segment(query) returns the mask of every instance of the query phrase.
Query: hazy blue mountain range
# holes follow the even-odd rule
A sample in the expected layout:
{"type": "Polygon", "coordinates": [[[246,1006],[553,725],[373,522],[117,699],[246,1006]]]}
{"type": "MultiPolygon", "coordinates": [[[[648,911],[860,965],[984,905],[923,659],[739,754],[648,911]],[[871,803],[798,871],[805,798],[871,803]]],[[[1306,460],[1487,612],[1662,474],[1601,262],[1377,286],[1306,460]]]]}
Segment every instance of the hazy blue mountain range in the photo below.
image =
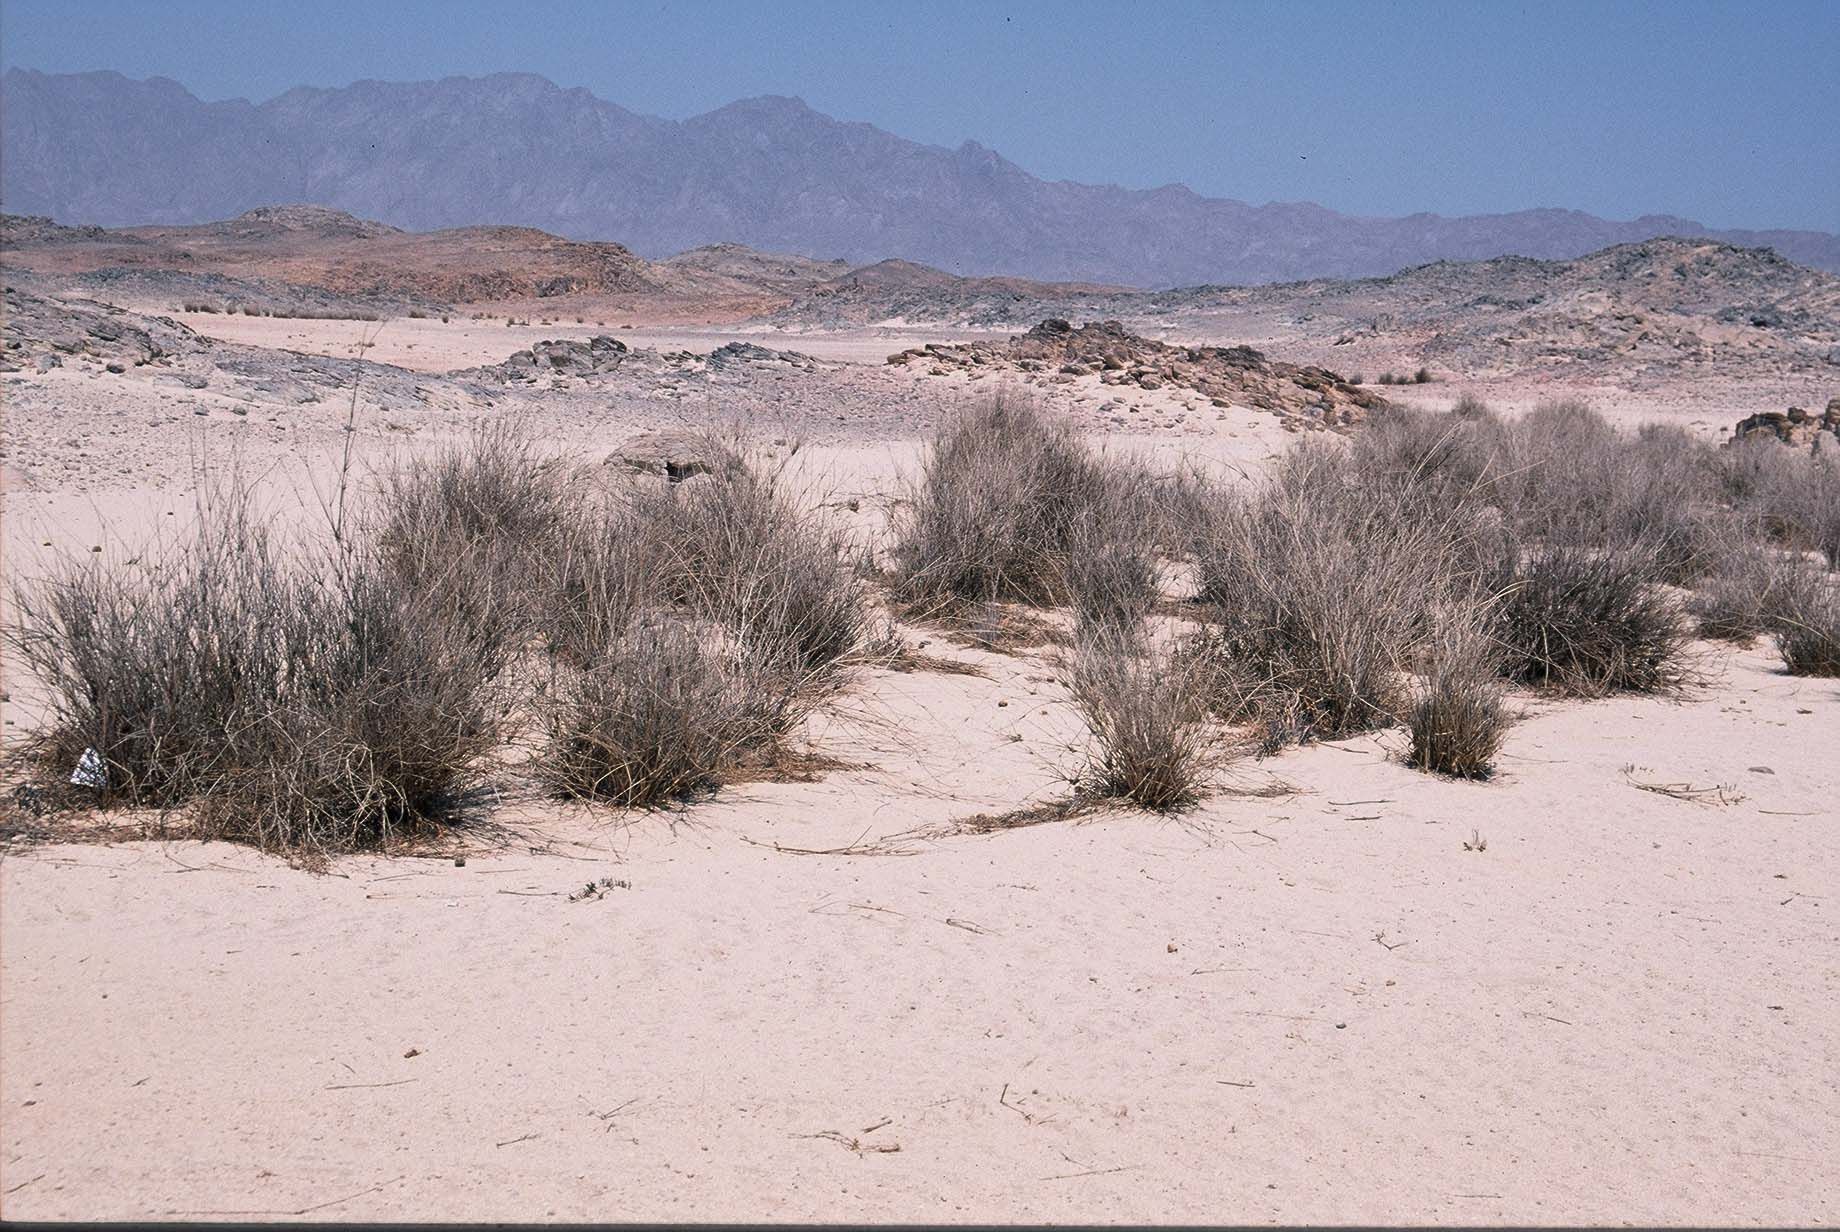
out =
{"type": "Polygon", "coordinates": [[[770,96],[744,100],[682,122],[649,117],[526,73],[408,83],[361,82],[341,89],[297,88],[266,102],[203,102],[168,78],[134,81],[113,72],[55,75],[13,68],[0,81],[0,209],[78,224],[199,223],[278,203],[318,203],[416,231],[486,223],[528,225],[573,238],[614,240],[651,259],[721,241],[859,263],[899,257],[958,272],[1157,286],[1376,275],[1439,259],[1569,258],[1616,244],[1673,234],[1769,248],[1802,265],[1840,272],[1840,236],[1820,232],[1715,230],[1669,215],[1615,222],[1560,208],[1466,217],[1357,218],[1308,203],[1260,205],[1203,197],[1182,186],[1139,190],[1040,180],[974,141],[949,150],[824,116],[795,99],[770,96]]]}

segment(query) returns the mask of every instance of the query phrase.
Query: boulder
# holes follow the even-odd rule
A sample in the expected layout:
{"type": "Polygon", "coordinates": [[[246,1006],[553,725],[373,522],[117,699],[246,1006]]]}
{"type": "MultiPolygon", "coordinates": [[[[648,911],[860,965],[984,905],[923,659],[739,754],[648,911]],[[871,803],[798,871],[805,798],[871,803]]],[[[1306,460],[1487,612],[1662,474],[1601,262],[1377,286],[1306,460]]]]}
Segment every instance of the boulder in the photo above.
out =
{"type": "Polygon", "coordinates": [[[693,432],[667,430],[639,434],[628,439],[605,460],[609,463],[636,473],[663,476],[673,483],[712,471],[714,450],[706,437],[693,432]]]}

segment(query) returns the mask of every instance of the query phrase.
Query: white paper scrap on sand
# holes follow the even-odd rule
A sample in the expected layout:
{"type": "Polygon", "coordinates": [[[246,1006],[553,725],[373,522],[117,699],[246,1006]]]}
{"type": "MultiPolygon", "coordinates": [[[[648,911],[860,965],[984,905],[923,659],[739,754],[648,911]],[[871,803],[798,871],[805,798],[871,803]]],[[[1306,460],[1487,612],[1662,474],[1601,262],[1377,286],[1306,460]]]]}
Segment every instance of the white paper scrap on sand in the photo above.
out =
{"type": "Polygon", "coordinates": [[[92,747],[86,748],[69,780],[73,784],[101,789],[107,786],[106,770],[103,762],[96,750],[92,747]]]}

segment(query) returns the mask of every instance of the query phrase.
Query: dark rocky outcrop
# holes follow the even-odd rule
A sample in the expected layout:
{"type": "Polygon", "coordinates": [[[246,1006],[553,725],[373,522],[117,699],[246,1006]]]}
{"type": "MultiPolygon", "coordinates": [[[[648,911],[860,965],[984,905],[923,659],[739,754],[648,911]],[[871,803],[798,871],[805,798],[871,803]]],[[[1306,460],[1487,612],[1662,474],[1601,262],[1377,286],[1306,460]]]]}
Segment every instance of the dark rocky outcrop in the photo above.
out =
{"type": "Polygon", "coordinates": [[[1009,369],[1025,374],[1046,374],[1068,380],[1096,374],[1101,383],[1155,390],[1167,384],[1192,390],[1219,405],[1243,405],[1272,411],[1308,424],[1339,428],[1359,422],[1369,410],[1386,405],[1384,399],[1326,369],[1273,360],[1251,347],[1177,346],[1131,334],[1117,321],[1090,322],[1077,327],[1063,319],[1050,319],[1002,342],[932,344],[891,355],[887,362],[894,365],[926,364],[930,372],[942,375],[954,370],[1009,369]]]}
{"type": "Polygon", "coordinates": [[[1840,457],[1840,396],[1829,400],[1825,412],[1817,413],[1793,406],[1782,412],[1762,412],[1751,415],[1738,422],[1728,443],[1734,444],[1756,440],[1774,440],[1791,447],[1811,449],[1815,452],[1840,457]]]}

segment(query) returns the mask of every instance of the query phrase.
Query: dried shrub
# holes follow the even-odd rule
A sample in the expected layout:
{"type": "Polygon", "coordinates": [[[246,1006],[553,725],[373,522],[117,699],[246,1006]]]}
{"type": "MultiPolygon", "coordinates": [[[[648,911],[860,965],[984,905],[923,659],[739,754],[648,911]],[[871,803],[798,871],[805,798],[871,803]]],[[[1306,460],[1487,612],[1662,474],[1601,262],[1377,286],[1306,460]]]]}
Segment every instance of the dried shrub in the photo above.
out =
{"type": "Polygon", "coordinates": [[[1085,796],[1122,799],[1149,810],[1166,811],[1183,807],[1197,800],[1206,776],[1219,759],[1208,725],[1209,709],[1204,679],[1194,663],[1163,647],[1147,645],[1135,629],[1106,621],[1084,630],[1062,679],[1091,736],[1095,749],[1076,787],[1085,796]]]}
{"type": "Polygon", "coordinates": [[[17,588],[17,622],[7,630],[9,647],[50,693],[49,714],[28,751],[48,775],[64,775],[91,748],[101,764],[100,804],[163,808],[194,804],[203,833],[312,857],[384,843],[447,819],[495,736],[499,707],[480,668],[481,648],[471,630],[440,597],[414,590],[362,544],[319,549],[278,542],[239,481],[209,489],[191,538],[150,548],[126,563],[66,560],[41,581],[17,588]]]}
{"type": "Polygon", "coordinates": [[[1222,494],[1199,531],[1196,556],[1208,627],[1198,641],[1210,664],[1215,703],[1227,718],[1252,724],[1266,752],[1294,741],[1340,737],[1391,723],[1404,702],[1404,678],[1426,651],[1430,612],[1477,588],[1477,569],[1485,555],[1462,508],[1441,510],[1411,489],[1362,482],[1344,457],[1328,447],[1306,444],[1293,450],[1269,478],[1248,495],[1222,494]]]}
{"type": "Polygon", "coordinates": [[[266,520],[250,509],[247,488],[220,485],[201,494],[193,538],[148,546],[125,562],[88,555],[58,557],[44,578],[14,584],[15,621],[5,629],[15,664],[43,684],[50,702],[44,721],[28,739],[30,756],[50,775],[68,774],[90,748],[101,758],[107,780],[97,795],[101,803],[168,807],[188,801],[223,761],[225,736],[279,703],[289,655],[287,610],[294,580],[266,520]]]}
{"type": "Polygon", "coordinates": [[[681,612],[654,611],[635,616],[629,627],[603,647],[592,661],[559,676],[542,710],[549,743],[541,764],[548,783],[562,795],[604,800],[622,806],[651,806],[714,790],[722,773],[745,751],[763,746],[776,734],[761,721],[739,660],[740,651],[718,631],[685,619],[681,612]]]}
{"type": "Polygon", "coordinates": [[[1410,408],[1394,407],[1375,413],[1364,425],[1352,445],[1352,465],[1361,482],[1420,489],[1420,499],[1429,502],[1464,501],[1481,505],[1496,504],[1501,498],[1495,489],[1508,473],[1511,449],[1504,424],[1484,409],[1466,415],[1433,413],[1410,408]]]}
{"type": "Polygon", "coordinates": [[[1687,641],[1686,626],[1676,602],[1649,581],[1657,573],[1651,560],[1629,550],[1611,551],[1564,546],[1535,548],[1521,561],[1499,607],[1494,631],[1505,651],[1504,671],[1511,679],[1575,696],[1594,697],[1616,692],[1658,692],[1676,687],[1683,679],[1682,657],[1687,641]]]}
{"type": "Polygon", "coordinates": [[[1803,563],[1786,556],[1761,538],[1733,534],[1686,604],[1688,611],[1695,619],[1699,636],[1740,643],[1749,642],[1768,628],[1771,614],[1779,607],[1803,563]]]}
{"type": "MultiPolygon", "coordinates": [[[[944,426],[930,446],[913,498],[897,523],[893,552],[899,574],[896,593],[907,604],[934,612],[996,600],[1052,606],[1069,598],[1069,563],[1100,532],[1122,534],[1125,527],[1103,527],[1104,511],[1118,507],[1117,479],[1065,425],[1051,420],[1025,396],[1003,390],[986,403],[959,414],[944,426]]],[[[1101,593],[1122,594],[1118,576],[1135,568],[1144,579],[1152,576],[1149,558],[1133,562],[1123,547],[1105,568],[1113,580],[1100,582],[1101,593]]]]}
{"type": "Polygon", "coordinates": [[[550,682],[537,703],[549,740],[546,775],[561,792],[630,805],[654,804],[707,790],[747,759],[763,756],[841,684],[840,667],[863,643],[871,622],[845,539],[798,503],[783,472],[760,468],[740,444],[720,447],[713,473],[674,485],[635,484],[577,519],[564,536],[545,625],[553,658],[550,682]]]}
{"type": "Polygon", "coordinates": [[[314,856],[386,846],[396,840],[429,833],[454,816],[483,756],[498,742],[502,706],[483,665],[493,653],[441,593],[409,590],[395,572],[364,553],[324,561],[321,583],[299,582],[285,616],[292,656],[279,703],[244,718],[227,747],[227,757],[197,799],[197,814],[205,834],[314,856]]]}
{"type": "Polygon", "coordinates": [[[1493,774],[1494,759],[1513,720],[1503,702],[1499,674],[1499,651],[1481,627],[1479,608],[1468,606],[1447,615],[1425,672],[1416,689],[1406,720],[1411,739],[1407,762],[1418,769],[1459,778],[1482,779],[1493,774]]]}
{"type": "Polygon", "coordinates": [[[1840,582],[1815,570],[1805,568],[1791,575],[1775,598],[1769,620],[1773,639],[1789,674],[1799,676],[1840,677],[1840,582]]]}
{"type": "Polygon", "coordinates": [[[358,518],[362,533],[407,589],[426,594],[468,626],[483,657],[480,670],[495,679],[540,621],[553,559],[562,548],[571,516],[566,474],[538,452],[528,431],[515,421],[494,419],[475,429],[465,441],[398,462],[384,474],[377,498],[358,518]]]}
{"type": "Polygon", "coordinates": [[[711,473],[687,483],[636,489],[630,498],[629,520],[649,524],[657,543],[655,584],[672,600],[727,627],[751,652],[796,674],[822,673],[858,646],[869,624],[864,598],[853,567],[851,547],[843,535],[802,506],[783,467],[768,466],[743,442],[710,441],[716,464],[711,473]]]}
{"type": "Polygon", "coordinates": [[[1785,530],[1785,537],[1792,545],[1822,553],[1830,570],[1840,569],[1840,460],[1828,455],[1799,457],[1785,471],[1772,493],[1774,499],[1772,513],[1785,530]]]}
{"type": "Polygon", "coordinates": [[[1649,578],[1681,585],[1693,581],[1716,559],[1719,537],[1716,468],[1712,450],[1680,429],[1650,425],[1633,438],[1618,433],[1603,417],[1579,401],[1544,403],[1511,427],[1513,482],[1504,485],[1506,502],[1517,530],[1530,542],[1558,548],[1617,550],[1629,564],[1649,569],[1649,578]]]}

